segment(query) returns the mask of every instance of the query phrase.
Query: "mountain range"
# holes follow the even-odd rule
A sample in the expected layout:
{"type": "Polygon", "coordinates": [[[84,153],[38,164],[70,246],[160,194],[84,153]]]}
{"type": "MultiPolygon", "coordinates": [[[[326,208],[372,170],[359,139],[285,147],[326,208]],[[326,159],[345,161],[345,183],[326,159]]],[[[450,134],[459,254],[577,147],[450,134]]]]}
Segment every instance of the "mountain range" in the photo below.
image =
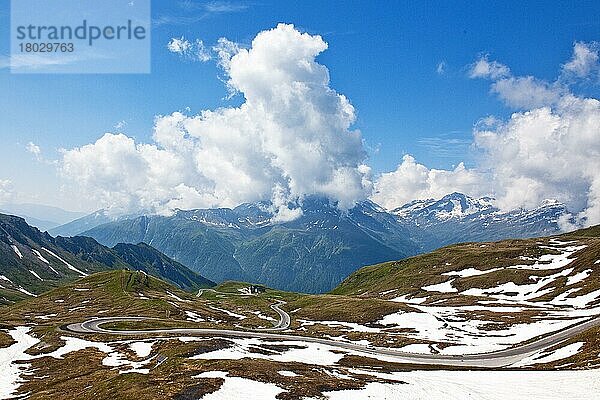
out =
{"type": "Polygon", "coordinates": [[[140,270],[168,281],[183,289],[189,290],[215,285],[211,281],[188,269],[147,244],[116,244],[112,249],[102,245],[92,238],[79,236],[67,238],[59,236],[55,238],[27,224],[23,218],[0,214],[0,303],[10,303],[26,297],[32,297],[65,283],[96,272],[117,269],[140,270]]]}
{"type": "Polygon", "coordinates": [[[349,210],[341,210],[326,199],[315,197],[306,198],[302,205],[302,215],[291,222],[274,222],[268,203],[249,203],[233,208],[178,210],[171,216],[147,215],[122,217],[114,220],[106,212],[98,212],[52,230],[52,234],[77,234],[89,236],[108,247],[120,243],[147,243],[213,281],[238,280],[264,284],[278,289],[314,293],[329,291],[361,266],[399,259],[429,251],[449,244],[473,241],[483,241],[551,235],[560,232],[559,218],[569,213],[562,203],[548,201],[533,209],[520,209],[507,212],[499,209],[490,198],[475,199],[460,193],[453,193],[436,200],[415,201],[394,210],[388,211],[368,200],[359,203],[349,210]]]}
{"type": "Polygon", "coordinates": [[[44,205],[28,203],[22,203],[18,204],[13,203],[3,204],[0,207],[0,213],[22,216],[30,226],[34,226],[43,231],[49,230],[65,224],[71,221],[85,216],[87,214],[84,213],[69,211],[56,207],[44,205]]]}

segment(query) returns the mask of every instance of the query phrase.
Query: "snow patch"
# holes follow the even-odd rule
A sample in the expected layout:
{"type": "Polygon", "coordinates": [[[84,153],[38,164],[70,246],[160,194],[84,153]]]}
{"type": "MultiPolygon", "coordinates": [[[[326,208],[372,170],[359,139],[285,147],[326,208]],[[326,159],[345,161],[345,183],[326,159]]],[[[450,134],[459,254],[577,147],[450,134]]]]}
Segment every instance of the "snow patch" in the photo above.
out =
{"type": "Polygon", "coordinates": [[[454,400],[475,399],[496,400],[529,400],[533,399],[556,400],[569,399],[588,400],[597,399],[597,395],[600,391],[600,370],[574,371],[426,371],[396,372],[388,374],[369,371],[356,370],[352,372],[376,376],[381,379],[387,379],[399,383],[369,383],[363,389],[325,392],[326,398],[331,400],[374,399],[454,400]]]}
{"type": "Polygon", "coordinates": [[[23,256],[20,251],[16,245],[11,245],[12,248],[16,254],[19,258],[19,259],[23,259],[23,256]]]}
{"type": "Polygon", "coordinates": [[[187,317],[186,319],[189,321],[194,322],[203,322],[206,320],[203,318],[198,314],[192,311],[184,311],[187,317]]]}
{"type": "Polygon", "coordinates": [[[156,342],[152,341],[150,342],[134,342],[129,344],[130,349],[136,353],[136,354],[139,358],[143,358],[149,356],[151,352],[152,348],[155,343],[156,342]]]}
{"type": "Polygon", "coordinates": [[[545,363],[549,363],[576,355],[581,349],[584,344],[583,342],[576,342],[560,348],[556,350],[550,351],[545,350],[537,352],[530,356],[521,360],[512,366],[518,367],[527,366],[537,364],[545,363]]]}
{"type": "Polygon", "coordinates": [[[204,400],[219,400],[245,398],[250,398],[258,400],[276,400],[276,396],[285,391],[276,384],[260,382],[244,378],[236,377],[230,377],[227,372],[219,371],[210,371],[194,376],[194,378],[220,378],[224,380],[222,386],[215,392],[206,395],[201,398],[204,400]]]}
{"type": "Polygon", "coordinates": [[[42,250],[46,251],[48,253],[53,256],[64,264],[71,270],[81,275],[82,276],[87,276],[89,275],[85,273],[76,268],[66,261],[56,254],[42,246],[42,250]]]}
{"type": "Polygon", "coordinates": [[[569,276],[566,284],[567,286],[575,284],[580,282],[586,279],[591,274],[592,270],[591,269],[587,269],[585,270],[580,272],[572,276],[569,276]]]}
{"type": "Polygon", "coordinates": [[[16,343],[4,348],[0,348],[0,398],[10,398],[18,388],[22,381],[20,375],[29,368],[29,364],[16,364],[17,361],[24,361],[32,359],[34,357],[25,353],[25,351],[32,346],[38,343],[40,340],[28,334],[31,328],[27,327],[18,327],[7,332],[16,343]]]}
{"type": "Polygon", "coordinates": [[[482,275],[501,270],[504,268],[496,268],[485,270],[480,270],[473,268],[468,268],[462,270],[456,271],[452,271],[444,273],[442,273],[442,275],[451,276],[457,276],[462,278],[482,275]]]}
{"type": "Polygon", "coordinates": [[[28,271],[38,279],[41,281],[44,281],[37,273],[32,270],[30,270],[28,271]]]}
{"type": "Polygon", "coordinates": [[[422,289],[428,291],[432,291],[444,293],[454,293],[459,291],[451,285],[455,279],[451,279],[451,280],[437,284],[422,287],[422,289]]]}

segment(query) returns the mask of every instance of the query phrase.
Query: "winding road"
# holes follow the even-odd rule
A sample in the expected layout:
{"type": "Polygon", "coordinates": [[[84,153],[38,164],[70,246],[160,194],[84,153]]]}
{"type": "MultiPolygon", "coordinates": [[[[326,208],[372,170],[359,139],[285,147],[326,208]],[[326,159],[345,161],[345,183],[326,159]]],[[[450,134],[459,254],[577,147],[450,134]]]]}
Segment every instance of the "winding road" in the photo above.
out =
{"type": "Polygon", "coordinates": [[[105,317],[92,319],[81,323],[70,324],[65,328],[73,333],[119,335],[161,335],[172,334],[194,336],[213,336],[237,338],[254,338],[270,340],[315,343],[371,356],[384,356],[387,360],[403,363],[490,368],[496,368],[509,366],[537,352],[557,345],[588,329],[600,325],[600,316],[596,316],[584,322],[578,323],[564,329],[542,337],[528,343],[495,352],[462,355],[422,354],[399,351],[395,349],[367,346],[354,343],[321,338],[279,333],[267,332],[267,330],[276,331],[283,331],[288,329],[290,324],[290,317],[288,313],[278,307],[285,303],[280,301],[270,307],[279,314],[281,320],[272,328],[265,328],[261,330],[250,330],[244,331],[238,330],[194,328],[182,328],[143,330],[116,330],[104,329],[101,325],[114,322],[151,320],[154,318],[140,317],[105,317]]]}

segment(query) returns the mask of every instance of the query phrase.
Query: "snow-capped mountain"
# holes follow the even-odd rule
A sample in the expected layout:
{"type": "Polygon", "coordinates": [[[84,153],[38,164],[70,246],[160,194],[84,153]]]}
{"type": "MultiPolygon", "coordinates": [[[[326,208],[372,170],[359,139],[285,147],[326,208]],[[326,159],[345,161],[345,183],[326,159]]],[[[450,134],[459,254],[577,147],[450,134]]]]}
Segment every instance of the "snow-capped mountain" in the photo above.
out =
{"type": "Polygon", "coordinates": [[[369,200],[358,203],[351,210],[341,210],[325,198],[306,197],[301,204],[302,215],[293,221],[279,222],[274,220],[269,203],[263,202],[243,204],[235,208],[180,210],[169,216],[148,215],[103,221],[102,214],[95,220],[91,216],[86,220],[85,229],[70,233],[91,236],[108,247],[120,242],[133,243],[145,242],[214,281],[235,280],[258,282],[281,289],[311,292],[323,292],[331,289],[349,274],[361,266],[411,256],[457,242],[487,241],[548,235],[559,232],[558,218],[567,213],[565,206],[557,202],[547,202],[534,209],[505,212],[498,209],[491,198],[475,199],[460,193],[452,193],[438,200],[417,200],[390,212],[369,200]]]}
{"type": "Polygon", "coordinates": [[[494,205],[494,199],[487,197],[476,199],[457,192],[447,195],[438,200],[433,199],[423,200],[415,200],[391,211],[392,214],[396,215],[399,219],[420,224],[432,224],[453,219],[459,220],[474,215],[484,215],[499,211],[494,205]]]}
{"type": "Polygon", "coordinates": [[[396,217],[369,201],[361,202],[350,210],[341,210],[325,199],[310,196],[302,202],[302,215],[293,221],[283,222],[274,221],[267,203],[244,204],[234,209],[219,209],[179,210],[169,216],[145,216],[107,223],[81,233],[112,246],[119,242],[148,243],[216,281],[239,280],[263,283],[273,287],[299,291],[318,292],[330,290],[349,274],[361,266],[406,257],[419,252],[419,246],[411,240],[408,230],[396,221],[396,217]]]}
{"type": "Polygon", "coordinates": [[[504,211],[495,206],[494,199],[487,197],[476,199],[460,193],[452,193],[438,200],[416,200],[390,212],[398,218],[398,222],[410,230],[413,238],[419,242],[425,252],[430,250],[453,243],[471,241],[486,241],[499,240],[507,238],[522,238],[554,234],[560,232],[559,218],[569,214],[565,205],[555,200],[546,200],[536,208],[530,209],[518,209],[510,211],[504,211]]]}

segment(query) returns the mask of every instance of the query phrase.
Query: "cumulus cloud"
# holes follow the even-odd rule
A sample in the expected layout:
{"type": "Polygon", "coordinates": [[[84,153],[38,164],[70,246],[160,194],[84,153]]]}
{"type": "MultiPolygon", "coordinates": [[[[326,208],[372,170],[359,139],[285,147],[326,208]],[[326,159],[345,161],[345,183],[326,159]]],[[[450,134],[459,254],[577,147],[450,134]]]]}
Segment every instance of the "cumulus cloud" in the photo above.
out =
{"type": "MultiPolygon", "coordinates": [[[[145,211],[168,213],[173,209],[222,206],[231,207],[241,203],[270,199],[278,222],[293,219],[302,214],[300,207],[304,196],[313,194],[327,196],[344,209],[369,196],[389,210],[415,199],[438,198],[455,190],[473,196],[493,195],[503,209],[538,206],[545,198],[554,198],[567,204],[581,224],[600,223],[600,101],[574,94],[564,77],[565,71],[578,75],[588,70],[590,56],[575,43],[573,59],[564,65],[556,81],[546,81],[530,76],[514,76],[507,66],[483,56],[470,66],[469,77],[491,80],[491,92],[516,112],[506,121],[489,115],[475,124],[473,144],[480,153],[476,167],[467,169],[462,163],[450,170],[431,169],[406,154],[395,171],[381,174],[373,185],[360,132],[353,129],[355,110],[347,98],[330,87],[328,69],[314,59],[328,47],[320,36],[300,32],[291,25],[280,24],[276,28],[258,33],[248,49],[223,38],[211,47],[212,57],[223,70],[225,83],[232,93],[241,93],[245,99],[240,106],[206,110],[196,115],[180,112],[156,117],[151,143],[140,143],[122,134],[108,133],[93,143],[63,151],[60,166],[62,174],[75,184],[74,188],[116,212],[145,211]]],[[[175,53],[188,51],[185,38],[171,43],[175,53]]]]}
{"type": "Polygon", "coordinates": [[[475,130],[475,142],[484,152],[484,164],[493,171],[499,205],[505,208],[532,207],[538,205],[543,199],[554,198],[566,203],[571,210],[579,212],[579,220],[587,220],[587,224],[600,223],[600,177],[598,173],[600,169],[600,102],[592,98],[577,98],[567,94],[555,107],[547,106],[513,114],[509,120],[494,129],[475,130]]]}
{"type": "Polygon", "coordinates": [[[572,59],[563,65],[563,71],[566,75],[570,75],[581,78],[586,77],[593,72],[597,73],[600,68],[598,49],[598,44],[594,42],[595,43],[576,42],[574,46],[572,59]]]}
{"type": "Polygon", "coordinates": [[[492,92],[498,95],[501,100],[509,106],[518,109],[524,109],[555,105],[566,93],[566,89],[560,84],[556,82],[552,83],[537,79],[531,76],[519,77],[511,77],[494,81],[491,87],[492,92]]]}
{"type": "MultiPolygon", "coordinates": [[[[502,73],[495,78],[489,75],[481,75],[492,80],[492,90],[508,105],[522,110],[513,114],[508,121],[500,123],[496,120],[492,126],[476,126],[474,133],[475,144],[484,152],[481,168],[492,170],[496,195],[500,205],[505,208],[532,207],[547,198],[555,198],[566,203],[572,210],[579,213],[578,217],[587,224],[600,223],[600,190],[600,176],[597,172],[600,168],[600,103],[597,99],[578,96],[558,79],[552,83],[530,77],[516,77],[502,73]]],[[[580,72],[587,71],[590,58],[587,47],[579,43],[575,43],[573,59],[562,68],[580,72]]]]}
{"type": "Polygon", "coordinates": [[[562,67],[561,75],[554,81],[550,82],[527,76],[513,76],[508,67],[484,56],[470,66],[469,77],[491,79],[491,91],[510,107],[517,109],[506,122],[491,115],[481,119],[474,127],[474,146],[481,152],[476,168],[468,169],[461,164],[453,170],[436,170],[417,163],[412,156],[405,156],[396,171],[382,174],[376,181],[373,198],[387,208],[395,208],[413,199],[437,198],[454,190],[475,196],[490,195],[495,197],[499,206],[506,210],[536,207],[546,199],[556,199],[565,203],[574,214],[575,226],[562,219],[565,228],[600,223],[600,103],[599,99],[577,96],[562,79],[565,69],[581,75],[590,71],[588,67],[595,58],[588,53],[589,47],[575,43],[573,59],[562,67]]]}
{"type": "Polygon", "coordinates": [[[479,78],[492,80],[491,91],[497,95],[504,102],[509,106],[514,108],[523,109],[555,104],[564,94],[566,89],[563,85],[557,82],[550,83],[530,76],[518,77],[513,76],[509,68],[505,65],[496,61],[490,61],[488,54],[481,57],[469,67],[469,77],[473,79],[479,78]]]}
{"type": "Polygon", "coordinates": [[[467,169],[462,162],[452,170],[431,169],[422,164],[417,163],[411,155],[405,155],[395,171],[384,173],[378,178],[374,186],[373,200],[387,209],[394,209],[415,199],[424,199],[439,198],[451,192],[460,192],[471,196],[478,197],[488,194],[490,189],[485,183],[485,179],[479,171],[467,169]]]}
{"type": "Polygon", "coordinates": [[[95,197],[105,207],[123,212],[141,209],[162,212],[178,208],[234,206],[243,202],[270,199],[279,219],[285,220],[299,216],[298,207],[304,196],[311,194],[327,196],[345,208],[366,197],[371,191],[370,169],[364,163],[366,156],[360,132],[350,128],[355,120],[355,110],[346,97],[334,91],[329,85],[329,73],[326,67],[316,62],[315,57],[328,48],[320,36],[300,32],[292,25],[280,24],[276,28],[258,33],[249,49],[241,49],[230,42],[221,41],[219,60],[225,71],[227,85],[244,95],[245,101],[241,106],[202,111],[199,115],[188,115],[178,112],[156,118],[152,143],[138,143],[125,135],[108,133],[94,143],[62,152],[61,172],[90,196],[95,197]]]}

